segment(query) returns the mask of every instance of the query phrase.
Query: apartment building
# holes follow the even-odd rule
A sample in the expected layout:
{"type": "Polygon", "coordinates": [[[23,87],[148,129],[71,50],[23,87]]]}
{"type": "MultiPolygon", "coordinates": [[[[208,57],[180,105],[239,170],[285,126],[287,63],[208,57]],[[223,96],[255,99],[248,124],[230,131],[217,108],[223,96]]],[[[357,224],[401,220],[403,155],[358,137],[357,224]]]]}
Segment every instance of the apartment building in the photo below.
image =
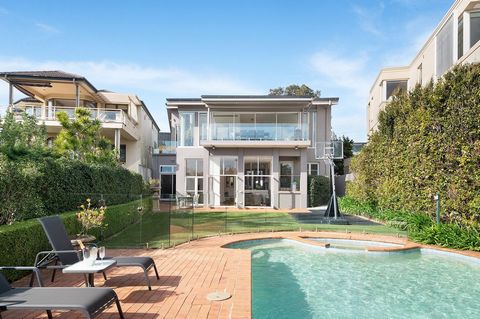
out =
{"type": "Polygon", "coordinates": [[[265,207],[287,209],[307,207],[307,175],[328,175],[328,165],[321,159],[326,152],[342,150],[331,142],[331,106],[338,104],[338,98],[315,98],[295,96],[268,96],[204,95],[199,98],[169,98],[166,104],[171,134],[160,140],[159,169],[163,195],[189,196],[193,198],[195,205],[213,207],[231,206],[240,208],[251,207],[265,207]]]}
{"type": "Polygon", "coordinates": [[[367,125],[369,134],[377,128],[378,122],[378,114],[386,105],[394,93],[400,90],[412,90],[417,84],[426,86],[431,80],[435,81],[456,64],[469,63],[478,63],[480,59],[480,1],[464,0],[456,0],[418,53],[409,65],[382,69],[375,80],[370,91],[367,109],[367,125]]]}
{"type": "Polygon", "coordinates": [[[8,106],[4,108],[18,114],[25,112],[36,117],[39,123],[46,125],[49,141],[53,141],[62,128],[56,117],[57,112],[65,112],[73,118],[75,107],[83,107],[90,110],[94,118],[100,120],[102,133],[105,137],[109,138],[119,154],[119,159],[125,168],[142,175],[145,180],[151,178],[153,168],[152,153],[158,146],[158,140],[159,128],[143,101],[133,94],[116,93],[105,90],[97,90],[84,76],[58,71],[34,71],[30,72],[0,72],[0,78],[9,83],[9,99],[8,106]],[[17,101],[13,101],[15,89],[27,96],[17,101]]]}

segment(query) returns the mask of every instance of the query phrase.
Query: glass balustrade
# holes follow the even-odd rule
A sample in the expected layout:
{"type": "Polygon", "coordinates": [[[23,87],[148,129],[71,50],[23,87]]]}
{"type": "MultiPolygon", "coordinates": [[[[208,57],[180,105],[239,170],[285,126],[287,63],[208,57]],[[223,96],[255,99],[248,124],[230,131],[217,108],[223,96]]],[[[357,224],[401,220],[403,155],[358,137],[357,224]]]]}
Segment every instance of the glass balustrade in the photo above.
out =
{"type": "MultiPolygon", "coordinates": [[[[73,119],[75,114],[75,107],[57,106],[48,106],[30,105],[19,107],[18,106],[14,108],[14,113],[18,115],[24,112],[29,115],[39,119],[56,120],[58,112],[65,112],[71,120],[73,119]]],[[[99,108],[88,108],[91,114],[90,118],[99,120],[102,122],[124,122],[124,115],[122,110],[107,109],[99,108]]],[[[3,108],[0,107],[0,117],[4,117],[8,108],[7,107],[3,108]]]]}
{"type": "Polygon", "coordinates": [[[159,154],[176,154],[177,142],[175,141],[160,141],[158,149],[157,150],[159,151],[154,151],[154,153],[159,154]]]}
{"type": "Polygon", "coordinates": [[[304,124],[276,123],[271,124],[261,123],[263,124],[224,123],[214,123],[210,125],[210,140],[217,140],[248,141],[303,141],[308,139],[308,126],[304,124]]]}

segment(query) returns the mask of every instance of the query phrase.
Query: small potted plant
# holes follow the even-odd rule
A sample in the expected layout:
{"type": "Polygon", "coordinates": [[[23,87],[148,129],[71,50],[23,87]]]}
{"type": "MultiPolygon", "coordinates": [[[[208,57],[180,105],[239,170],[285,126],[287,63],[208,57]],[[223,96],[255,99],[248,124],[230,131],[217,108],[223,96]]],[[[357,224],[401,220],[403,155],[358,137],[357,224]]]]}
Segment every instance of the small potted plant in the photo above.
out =
{"type": "Polygon", "coordinates": [[[81,209],[76,215],[77,219],[82,227],[80,234],[78,234],[76,240],[80,240],[84,243],[92,242],[96,239],[93,235],[89,234],[89,231],[94,228],[98,228],[104,226],[105,214],[106,210],[106,206],[92,207],[91,199],[87,198],[86,200],[86,204],[82,204],[80,207],[81,209]]]}

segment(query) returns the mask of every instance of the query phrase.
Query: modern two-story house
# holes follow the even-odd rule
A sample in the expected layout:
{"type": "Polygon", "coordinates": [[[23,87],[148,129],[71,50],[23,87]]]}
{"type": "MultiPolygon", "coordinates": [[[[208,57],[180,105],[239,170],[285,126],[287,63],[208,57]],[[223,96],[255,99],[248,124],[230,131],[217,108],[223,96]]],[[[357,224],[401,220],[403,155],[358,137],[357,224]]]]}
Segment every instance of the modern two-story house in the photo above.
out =
{"type": "MultiPolygon", "coordinates": [[[[111,140],[118,153],[123,166],[132,171],[142,175],[145,180],[151,178],[153,169],[152,156],[153,150],[158,147],[158,140],[159,128],[143,101],[133,94],[116,93],[104,90],[97,90],[85,77],[61,71],[33,71],[31,72],[6,72],[0,73],[0,78],[9,83],[9,99],[8,106],[2,109],[19,114],[23,112],[35,116],[40,124],[44,124],[47,130],[49,141],[52,141],[61,130],[61,126],[55,115],[59,112],[65,112],[73,118],[75,107],[83,107],[89,109],[93,118],[99,119],[101,123],[102,134],[111,140]],[[15,89],[28,96],[14,102],[14,93],[15,89]]],[[[0,111],[0,121],[2,115],[0,111]]]]}
{"type": "Polygon", "coordinates": [[[367,111],[367,125],[369,134],[377,129],[379,112],[383,110],[393,94],[399,90],[411,90],[417,85],[427,85],[431,80],[435,81],[456,64],[480,62],[480,1],[472,0],[456,0],[418,53],[409,65],[382,69],[375,80],[370,90],[367,111]]]}
{"type": "Polygon", "coordinates": [[[338,98],[316,98],[296,96],[273,96],[265,95],[255,96],[205,95],[200,98],[169,98],[166,104],[171,132],[171,140],[160,140],[160,152],[165,156],[160,161],[160,177],[162,181],[162,192],[174,193],[178,196],[192,196],[196,205],[212,207],[232,206],[240,208],[251,207],[265,207],[286,209],[307,207],[307,175],[328,175],[328,168],[318,154],[331,146],[331,106],[338,104],[338,98]]]}

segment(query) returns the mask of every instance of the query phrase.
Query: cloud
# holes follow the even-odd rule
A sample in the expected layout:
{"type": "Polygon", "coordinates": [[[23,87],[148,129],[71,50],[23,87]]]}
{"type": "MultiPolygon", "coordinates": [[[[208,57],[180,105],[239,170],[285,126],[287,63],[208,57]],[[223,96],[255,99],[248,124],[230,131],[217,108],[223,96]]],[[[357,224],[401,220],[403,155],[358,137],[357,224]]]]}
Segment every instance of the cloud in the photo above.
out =
{"type": "Polygon", "coordinates": [[[43,23],[36,23],[35,26],[40,30],[45,33],[50,34],[56,34],[61,32],[56,28],[50,25],[43,23]]]}
{"type": "Polygon", "coordinates": [[[329,83],[342,88],[346,89],[358,97],[367,98],[364,96],[368,95],[370,85],[373,80],[371,74],[367,70],[368,57],[364,54],[356,57],[343,57],[335,54],[330,51],[321,51],[312,55],[310,61],[314,71],[322,77],[325,83],[329,83]]]}
{"type": "Polygon", "coordinates": [[[156,67],[130,63],[121,63],[110,61],[59,61],[55,60],[43,61],[37,61],[19,58],[0,58],[0,70],[4,71],[21,70],[61,70],[82,75],[89,79],[97,88],[104,88],[112,90],[124,90],[135,93],[138,89],[171,94],[195,95],[214,93],[223,94],[248,94],[257,93],[257,91],[230,77],[214,71],[200,71],[196,73],[191,71],[176,67],[156,67]]]}
{"type": "Polygon", "coordinates": [[[380,37],[384,37],[383,31],[379,22],[383,13],[384,9],[384,5],[380,2],[378,7],[374,8],[367,8],[357,5],[353,5],[352,8],[353,11],[357,17],[358,22],[361,28],[365,31],[375,36],[380,37]]]}

